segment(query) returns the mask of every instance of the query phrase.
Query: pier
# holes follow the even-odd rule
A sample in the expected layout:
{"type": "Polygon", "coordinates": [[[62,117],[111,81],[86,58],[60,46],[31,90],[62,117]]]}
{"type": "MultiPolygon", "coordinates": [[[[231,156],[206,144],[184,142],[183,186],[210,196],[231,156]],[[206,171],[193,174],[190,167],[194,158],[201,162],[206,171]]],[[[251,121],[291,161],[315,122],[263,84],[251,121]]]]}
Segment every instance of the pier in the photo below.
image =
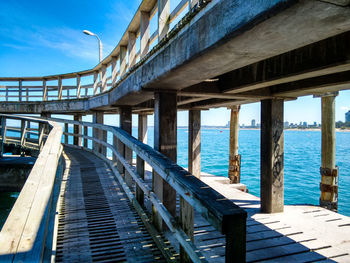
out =
{"type": "Polygon", "coordinates": [[[143,0],[121,39],[112,52],[93,68],[77,72],[56,75],[28,77],[0,77],[1,160],[8,155],[21,159],[32,157],[35,161],[18,198],[0,234],[0,262],[7,262],[218,262],[350,262],[350,219],[337,213],[338,169],[335,165],[335,102],[338,92],[350,88],[350,0],[305,1],[285,0],[252,2],[231,0],[182,0],[171,11],[170,0],[143,0]],[[284,102],[310,94],[322,101],[322,158],[320,165],[320,206],[298,205],[284,206],[284,139],[283,120],[284,102]],[[240,191],[240,160],[238,145],[238,124],[240,105],[261,101],[261,198],[240,191]],[[201,168],[201,111],[219,107],[231,108],[230,152],[228,178],[205,175],[201,168]],[[181,109],[189,112],[188,170],[177,165],[177,113],[181,109]],[[147,117],[154,114],[154,148],[147,145],[147,117]],[[112,126],[103,124],[105,114],[119,114],[119,122],[112,126]],[[138,114],[138,138],[131,136],[133,114],[138,114]],[[72,116],[72,120],[53,118],[57,113],[72,116]],[[158,26],[155,32],[150,32],[150,22],[155,18],[158,26]],[[91,115],[92,122],[82,121],[84,115],[91,115]],[[22,116],[18,114],[37,114],[41,117],[22,116]],[[170,29],[170,24],[177,19],[181,20],[170,29]]]}

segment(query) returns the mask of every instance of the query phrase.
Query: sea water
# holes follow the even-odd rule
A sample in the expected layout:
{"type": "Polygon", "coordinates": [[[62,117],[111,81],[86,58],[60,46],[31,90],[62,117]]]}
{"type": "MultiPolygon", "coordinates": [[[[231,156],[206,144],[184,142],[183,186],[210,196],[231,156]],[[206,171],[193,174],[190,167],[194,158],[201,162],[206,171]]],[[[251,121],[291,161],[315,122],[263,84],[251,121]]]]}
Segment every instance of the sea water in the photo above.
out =
{"type": "MultiPolygon", "coordinates": [[[[285,204],[309,204],[318,205],[320,193],[319,187],[320,181],[320,175],[319,171],[321,162],[321,131],[301,130],[286,130],[284,134],[285,138],[284,165],[284,184],[285,192],[284,194],[285,204]]],[[[201,131],[201,168],[202,172],[220,176],[228,176],[229,139],[229,129],[211,128],[203,128],[201,131]]],[[[259,196],[260,194],[260,130],[249,130],[241,129],[239,133],[239,152],[241,155],[241,182],[247,185],[250,193],[259,196]]],[[[339,168],[339,213],[350,216],[350,132],[336,132],[336,164],[339,168]]],[[[188,128],[179,128],[177,132],[178,142],[177,163],[184,167],[188,166],[188,128]]],[[[0,228],[8,213],[17,195],[14,193],[0,194],[0,204],[5,204],[5,207],[0,207],[0,228]]],[[[153,147],[153,139],[154,131],[153,127],[149,127],[148,132],[148,144],[153,147]]],[[[112,144],[112,135],[108,133],[108,142],[112,144]]],[[[133,136],[137,137],[137,128],[133,128],[133,136]]],[[[71,136],[68,143],[72,143],[73,140],[71,136]]],[[[89,141],[89,149],[93,146],[89,141]]],[[[89,135],[93,132],[90,128],[89,135]]],[[[111,155],[110,150],[107,154],[111,155]]]]}

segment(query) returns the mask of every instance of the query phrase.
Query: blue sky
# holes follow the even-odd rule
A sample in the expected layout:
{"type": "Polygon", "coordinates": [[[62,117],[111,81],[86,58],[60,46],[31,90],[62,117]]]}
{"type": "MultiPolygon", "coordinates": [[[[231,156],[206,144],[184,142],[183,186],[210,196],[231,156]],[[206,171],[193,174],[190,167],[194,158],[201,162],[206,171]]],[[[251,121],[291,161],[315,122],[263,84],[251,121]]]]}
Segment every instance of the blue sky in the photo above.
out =
{"type": "MultiPolygon", "coordinates": [[[[104,56],[108,55],[119,41],[136,10],[142,0],[108,0],[100,1],[94,0],[84,1],[78,0],[72,1],[62,0],[58,1],[54,0],[50,1],[37,0],[33,1],[23,0],[0,0],[0,76],[37,76],[73,72],[95,67],[98,59],[97,39],[83,34],[82,30],[87,29],[99,35],[103,43],[104,49],[104,56]]],[[[320,122],[321,114],[320,98],[316,99],[309,96],[285,103],[285,120],[291,122],[307,121],[311,124],[315,121],[320,122]]],[[[228,121],[231,113],[226,109],[222,108],[202,112],[202,125],[225,125],[228,121]]],[[[260,122],[260,103],[241,106],[240,123],[249,124],[252,118],[260,122]]],[[[337,97],[336,106],[336,120],[344,120],[344,113],[350,109],[350,91],[344,91],[337,97]]],[[[178,125],[186,125],[188,120],[186,112],[179,112],[178,125]]],[[[109,120],[113,122],[114,118],[109,120]]]]}

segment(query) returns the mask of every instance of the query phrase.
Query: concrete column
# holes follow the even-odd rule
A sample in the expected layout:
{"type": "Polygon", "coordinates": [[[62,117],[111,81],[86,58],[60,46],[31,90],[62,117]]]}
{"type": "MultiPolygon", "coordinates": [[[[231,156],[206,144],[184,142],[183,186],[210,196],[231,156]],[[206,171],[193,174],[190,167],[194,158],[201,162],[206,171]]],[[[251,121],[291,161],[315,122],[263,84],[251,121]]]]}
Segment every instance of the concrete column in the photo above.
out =
{"type": "Polygon", "coordinates": [[[113,87],[117,80],[118,73],[117,68],[117,59],[116,57],[112,57],[111,61],[112,69],[112,87],[113,87]]]}
{"type": "MultiPolygon", "coordinates": [[[[124,107],[120,107],[120,128],[130,134],[132,133],[132,110],[130,106],[122,106],[124,107]]],[[[121,142],[119,140],[118,145],[118,150],[120,154],[124,157],[127,162],[132,163],[132,150],[127,147],[121,142]]],[[[125,174],[124,178],[126,183],[130,188],[132,186],[133,182],[131,175],[128,173],[120,162],[118,162],[117,166],[120,174],[125,174]]]]}
{"type": "Polygon", "coordinates": [[[127,47],[125,46],[120,46],[119,61],[120,59],[120,76],[123,76],[125,73],[127,69],[126,66],[126,61],[127,47]]]}
{"type": "Polygon", "coordinates": [[[19,80],[18,86],[19,88],[19,101],[21,102],[23,100],[22,95],[22,80],[19,80]]]}
{"type": "Polygon", "coordinates": [[[95,96],[98,92],[98,72],[94,72],[93,79],[93,93],[95,96]]]}
{"type": "Polygon", "coordinates": [[[107,73],[106,66],[104,65],[102,65],[101,74],[101,92],[103,92],[107,90],[107,73]]]}
{"type": "Polygon", "coordinates": [[[170,0],[158,0],[158,31],[159,41],[163,39],[168,32],[169,31],[170,5],[170,0]]]}
{"type": "MultiPolygon", "coordinates": [[[[155,95],[154,120],[154,149],[160,152],[175,162],[177,158],[177,99],[176,93],[156,92],[155,95]]],[[[176,191],[156,173],[153,174],[153,190],[160,200],[165,206],[172,216],[176,216],[176,191]]],[[[154,223],[158,230],[162,230],[164,226],[160,216],[153,207],[154,215],[154,223]]]]}
{"type": "Polygon", "coordinates": [[[321,97],[322,111],[322,131],[321,164],[320,172],[321,174],[321,181],[320,188],[321,192],[320,201],[320,206],[324,207],[331,210],[337,211],[338,207],[338,170],[335,165],[335,143],[336,139],[335,132],[335,101],[336,95],[332,95],[328,96],[321,97]]]}
{"type": "MultiPolygon", "coordinates": [[[[93,113],[93,123],[103,124],[104,120],[104,114],[105,113],[96,111],[94,112],[93,113]]],[[[103,139],[101,130],[94,128],[93,129],[93,137],[98,139],[101,140],[103,139]]],[[[95,151],[102,154],[102,145],[99,144],[95,142],[93,142],[93,151],[95,151]]]]}
{"type": "Polygon", "coordinates": [[[146,56],[147,52],[148,54],[149,46],[149,42],[150,32],[149,27],[150,13],[141,11],[141,16],[140,35],[140,45],[141,43],[140,53],[141,59],[146,56]]]}
{"type": "Polygon", "coordinates": [[[276,100],[269,99],[261,101],[261,208],[262,212],[267,213],[283,212],[284,204],[284,169],[283,165],[284,147],[283,113],[284,101],[280,99],[276,100]]]}
{"type": "Polygon", "coordinates": [[[239,116],[240,106],[238,105],[236,106],[231,107],[230,129],[230,135],[229,156],[229,168],[228,175],[230,179],[230,182],[236,184],[236,183],[240,183],[240,169],[241,157],[238,152],[238,147],[239,125],[239,116]]]}
{"type": "MultiPolygon", "coordinates": [[[[78,134],[82,135],[82,126],[80,125],[74,125],[73,130],[75,135],[78,134]]],[[[73,140],[73,144],[79,146],[81,146],[82,138],[83,137],[78,137],[74,136],[73,140]]],[[[81,122],[82,120],[82,114],[74,114],[74,121],[78,121],[81,122]]]]}
{"type": "MultiPolygon", "coordinates": [[[[189,121],[188,125],[189,129],[188,134],[188,168],[190,173],[200,179],[201,171],[201,110],[189,110],[189,121]]],[[[194,241],[194,211],[193,207],[189,204],[180,196],[180,220],[181,226],[186,234],[194,241]]],[[[188,255],[186,254],[184,249],[180,246],[180,262],[192,262],[188,255]]]]}
{"type": "Polygon", "coordinates": [[[131,68],[136,62],[136,34],[133,32],[128,32],[128,47],[129,63],[128,67],[131,68]]]}
{"type": "MultiPolygon", "coordinates": [[[[138,140],[146,144],[147,144],[147,115],[145,114],[139,114],[138,117],[138,140]]],[[[137,156],[137,161],[136,166],[138,175],[143,179],[144,179],[145,169],[145,164],[144,160],[137,156]]],[[[144,203],[144,194],[141,189],[141,188],[137,186],[136,189],[136,198],[140,204],[141,205],[145,204],[144,203]]]]}

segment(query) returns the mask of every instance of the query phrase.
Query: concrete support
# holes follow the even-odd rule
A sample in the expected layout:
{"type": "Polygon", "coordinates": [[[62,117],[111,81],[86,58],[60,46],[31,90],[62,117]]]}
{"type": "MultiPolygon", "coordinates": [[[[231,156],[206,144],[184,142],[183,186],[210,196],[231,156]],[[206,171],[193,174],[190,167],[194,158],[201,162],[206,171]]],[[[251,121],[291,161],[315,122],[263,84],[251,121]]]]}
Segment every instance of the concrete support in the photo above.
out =
{"type": "MultiPolygon", "coordinates": [[[[146,144],[147,144],[147,115],[143,114],[139,114],[138,117],[138,140],[146,144]]],[[[144,179],[145,169],[145,164],[144,160],[137,156],[137,161],[136,166],[137,172],[140,177],[144,179]]],[[[136,198],[138,202],[142,205],[144,204],[144,194],[140,187],[136,186],[136,198]]]]}
{"type": "MultiPolygon", "coordinates": [[[[93,113],[93,123],[96,123],[103,124],[104,120],[104,116],[103,112],[100,112],[96,111],[94,112],[93,113]]],[[[101,140],[103,139],[101,130],[99,130],[95,128],[93,128],[93,137],[98,139],[101,140]]],[[[102,154],[102,145],[99,144],[95,142],[93,142],[93,151],[95,151],[102,154]]]]}
{"type": "Polygon", "coordinates": [[[94,72],[93,79],[93,93],[95,96],[98,92],[98,72],[94,72]]]}
{"type": "Polygon", "coordinates": [[[128,62],[129,60],[128,67],[131,68],[134,64],[135,66],[136,60],[136,34],[133,32],[128,32],[128,53],[129,57],[128,62]]]}
{"type": "Polygon", "coordinates": [[[276,100],[269,99],[261,101],[261,208],[262,212],[267,213],[283,212],[284,206],[284,169],[283,165],[284,147],[283,113],[284,101],[280,99],[276,100]]]}
{"type": "Polygon", "coordinates": [[[335,165],[335,138],[336,140],[335,131],[335,95],[331,95],[322,97],[322,126],[321,169],[320,167],[321,179],[320,189],[321,191],[320,202],[320,206],[321,206],[334,211],[337,211],[338,207],[338,170],[335,165]]]}
{"type": "MultiPolygon", "coordinates": [[[[80,125],[74,125],[73,131],[74,129],[74,134],[77,135],[79,134],[80,136],[82,133],[82,126],[80,125]]],[[[75,136],[73,138],[73,144],[79,146],[81,146],[82,138],[83,137],[79,137],[75,136]]],[[[82,114],[75,114],[74,117],[74,121],[77,121],[81,122],[82,120],[82,114]]]]}
{"type": "Polygon", "coordinates": [[[229,155],[229,169],[228,174],[230,181],[230,182],[235,184],[240,183],[240,175],[241,157],[238,152],[238,147],[239,125],[239,116],[240,106],[239,105],[231,107],[230,129],[230,134],[229,155]]]}
{"type": "MultiPolygon", "coordinates": [[[[190,173],[200,179],[201,171],[201,110],[189,110],[189,121],[188,125],[189,129],[188,136],[188,167],[190,173]]],[[[194,211],[193,207],[189,204],[180,196],[180,220],[181,226],[186,234],[194,241],[194,211]]],[[[181,246],[180,249],[180,262],[192,262],[181,246]]]]}
{"type": "MultiPolygon", "coordinates": [[[[176,93],[156,92],[155,95],[154,118],[154,148],[175,162],[177,158],[177,98],[176,93]]],[[[176,191],[156,173],[153,174],[153,190],[160,200],[165,206],[172,216],[176,216],[176,191]]],[[[158,230],[163,230],[164,226],[160,216],[153,207],[154,219],[154,223],[158,230]]]]}
{"type": "MultiPolygon", "coordinates": [[[[132,110],[130,106],[122,106],[124,107],[120,107],[120,128],[130,134],[132,133],[132,110]]],[[[118,147],[117,147],[120,154],[125,158],[127,162],[132,163],[132,150],[127,147],[121,142],[119,140],[118,145],[118,147]]],[[[131,175],[126,171],[122,164],[123,163],[118,162],[117,166],[120,174],[125,174],[124,178],[126,183],[129,187],[132,186],[133,182],[131,175]]]]}
{"type": "Polygon", "coordinates": [[[117,59],[116,57],[112,57],[111,61],[112,69],[112,87],[113,87],[117,80],[118,73],[117,66],[117,59]]]}
{"type": "Polygon", "coordinates": [[[107,90],[107,72],[106,67],[107,66],[103,65],[101,71],[101,92],[103,92],[107,90]]]}
{"type": "Polygon", "coordinates": [[[126,63],[127,47],[125,46],[120,46],[119,61],[120,59],[120,76],[123,76],[125,73],[127,69],[126,67],[126,63]]]}
{"type": "Polygon", "coordinates": [[[19,80],[18,86],[19,88],[19,101],[21,102],[23,100],[22,95],[22,80],[19,80]]]}
{"type": "Polygon", "coordinates": [[[170,0],[158,0],[158,31],[159,41],[163,39],[168,32],[169,31],[170,11],[170,0]]]}
{"type": "Polygon", "coordinates": [[[140,35],[140,45],[141,43],[140,53],[141,59],[147,55],[149,48],[149,43],[150,31],[149,27],[150,13],[141,11],[141,16],[140,35]]]}

